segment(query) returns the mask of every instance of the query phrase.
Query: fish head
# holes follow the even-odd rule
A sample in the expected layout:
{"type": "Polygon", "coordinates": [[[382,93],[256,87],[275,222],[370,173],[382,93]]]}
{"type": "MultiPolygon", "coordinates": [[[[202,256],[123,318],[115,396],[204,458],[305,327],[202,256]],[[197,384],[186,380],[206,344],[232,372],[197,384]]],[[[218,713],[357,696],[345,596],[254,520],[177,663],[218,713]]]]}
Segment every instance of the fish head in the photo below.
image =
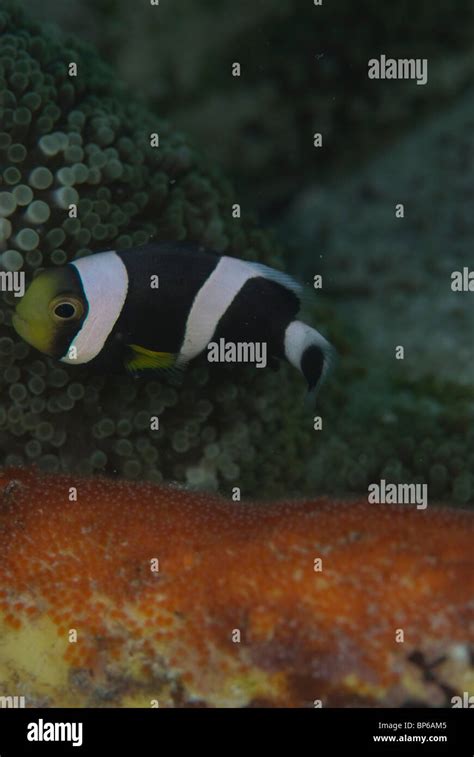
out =
{"type": "Polygon", "coordinates": [[[81,327],[87,315],[88,305],[81,286],[80,280],[73,266],[68,265],[57,269],[48,269],[40,273],[32,282],[17,306],[12,318],[12,325],[19,336],[26,342],[41,352],[55,358],[59,358],[63,356],[81,327]]]}

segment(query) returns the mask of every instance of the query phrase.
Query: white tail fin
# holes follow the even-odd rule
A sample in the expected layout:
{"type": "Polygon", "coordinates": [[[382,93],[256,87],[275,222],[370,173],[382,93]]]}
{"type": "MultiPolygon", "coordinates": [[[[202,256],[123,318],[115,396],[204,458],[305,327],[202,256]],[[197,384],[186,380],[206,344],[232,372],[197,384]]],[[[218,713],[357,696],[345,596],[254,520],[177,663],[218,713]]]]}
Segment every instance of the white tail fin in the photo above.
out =
{"type": "Polygon", "coordinates": [[[284,344],[285,354],[288,361],[302,373],[308,384],[309,400],[314,401],[321,385],[330,369],[335,357],[335,350],[325,338],[316,330],[301,321],[294,320],[290,323],[285,332],[284,344]]]}

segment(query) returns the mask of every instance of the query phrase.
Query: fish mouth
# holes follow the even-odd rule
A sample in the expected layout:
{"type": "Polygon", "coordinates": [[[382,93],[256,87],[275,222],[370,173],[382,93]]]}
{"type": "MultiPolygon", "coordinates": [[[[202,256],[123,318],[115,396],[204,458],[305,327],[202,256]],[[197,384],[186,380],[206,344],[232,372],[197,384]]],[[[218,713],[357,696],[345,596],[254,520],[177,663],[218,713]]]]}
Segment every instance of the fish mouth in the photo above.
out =
{"type": "Polygon", "coordinates": [[[27,324],[27,321],[16,311],[15,311],[12,316],[12,323],[14,319],[21,322],[27,324]]]}
{"type": "Polygon", "coordinates": [[[21,323],[25,323],[24,319],[16,312],[14,312],[12,316],[12,324],[16,329],[16,324],[21,323]]]}
{"type": "Polygon", "coordinates": [[[26,319],[15,310],[12,316],[12,326],[20,338],[29,345],[42,353],[51,357],[55,356],[53,350],[52,352],[50,343],[45,340],[41,339],[41,333],[39,336],[32,327],[32,323],[31,319],[26,319]]]}
{"type": "Polygon", "coordinates": [[[12,316],[12,325],[18,335],[22,337],[25,341],[29,341],[26,336],[29,329],[29,325],[27,321],[20,315],[15,311],[12,316]]]}

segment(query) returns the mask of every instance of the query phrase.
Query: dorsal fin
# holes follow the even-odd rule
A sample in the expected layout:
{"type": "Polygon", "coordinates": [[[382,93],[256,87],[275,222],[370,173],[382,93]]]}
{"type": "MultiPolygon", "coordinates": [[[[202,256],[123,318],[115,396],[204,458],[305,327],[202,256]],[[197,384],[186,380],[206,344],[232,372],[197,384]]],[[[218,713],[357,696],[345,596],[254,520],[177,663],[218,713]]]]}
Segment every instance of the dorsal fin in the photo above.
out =
{"type": "Polygon", "coordinates": [[[287,274],[281,271],[272,268],[263,264],[255,262],[249,262],[248,265],[255,269],[262,276],[269,280],[277,283],[291,291],[300,299],[301,299],[304,290],[304,286],[287,274]]]}

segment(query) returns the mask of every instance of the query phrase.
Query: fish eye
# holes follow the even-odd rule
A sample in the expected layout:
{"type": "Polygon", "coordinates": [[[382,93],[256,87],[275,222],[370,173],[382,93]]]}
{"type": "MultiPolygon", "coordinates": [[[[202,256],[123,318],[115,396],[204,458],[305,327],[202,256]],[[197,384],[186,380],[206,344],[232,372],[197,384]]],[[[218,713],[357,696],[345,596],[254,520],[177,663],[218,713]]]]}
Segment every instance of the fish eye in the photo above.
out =
{"type": "Polygon", "coordinates": [[[73,304],[67,302],[59,304],[55,307],[54,312],[57,317],[64,319],[68,319],[73,317],[76,313],[76,309],[73,304]]]}
{"type": "Polygon", "coordinates": [[[66,298],[57,298],[52,302],[50,307],[53,318],[58,322],[70,321],[74,319],[79,319],[83,312],[83,307],[81,302],[74,298],[66,298]]]}

